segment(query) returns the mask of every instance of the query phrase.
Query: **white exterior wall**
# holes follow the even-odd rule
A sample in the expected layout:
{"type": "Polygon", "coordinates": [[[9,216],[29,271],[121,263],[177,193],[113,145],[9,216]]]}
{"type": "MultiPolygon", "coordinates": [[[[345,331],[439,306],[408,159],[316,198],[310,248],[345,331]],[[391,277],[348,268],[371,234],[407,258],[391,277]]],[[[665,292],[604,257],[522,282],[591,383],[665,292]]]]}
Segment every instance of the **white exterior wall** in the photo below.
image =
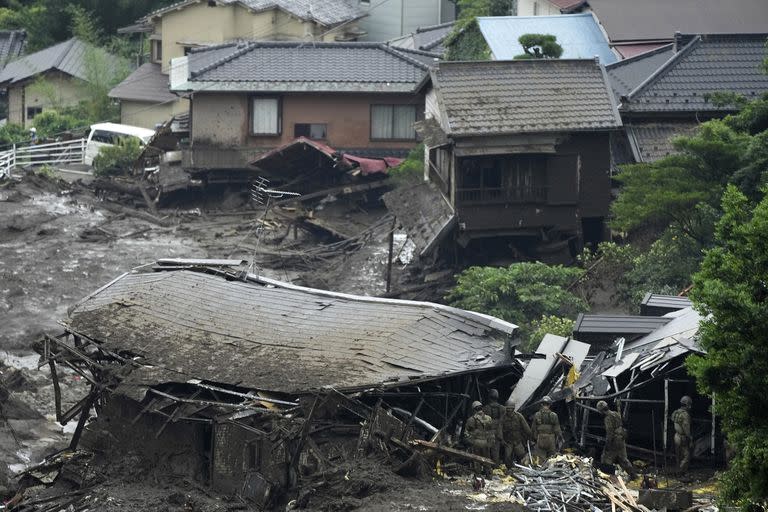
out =
{"type": "Polygon", "coordinates": [[[417,28],[434,25],[453,20],[455,16],[455,11],[452,4],[446,0],[370,0],[369,2],[359,1],[360,9],[369,14],[359,21],[359,26],[368,33],[363,39],[370,41],[387,41],[416,31],[417,28]]]}
{"type": "Polygon", "coordinates": [[[517,0],[517,15],[520,16],[549,15],[557,15],[561,14],[559,7],[551,3],[547,0],[517,0]]]}

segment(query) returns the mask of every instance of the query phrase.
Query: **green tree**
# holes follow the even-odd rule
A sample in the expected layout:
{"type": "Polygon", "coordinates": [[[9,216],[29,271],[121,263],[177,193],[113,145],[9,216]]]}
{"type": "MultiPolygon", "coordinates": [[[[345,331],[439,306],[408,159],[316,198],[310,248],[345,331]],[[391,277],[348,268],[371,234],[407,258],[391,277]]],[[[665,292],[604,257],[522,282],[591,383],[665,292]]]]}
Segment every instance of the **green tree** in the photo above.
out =
{"type": "Polygon", "coordinates": [[[492,315],[514,323],[520,326],[523,338],[528,338],[533,327],[533,322],[540,320],[542,316],[571,317],[588,309],[587,303],[568,288],[583,277],[584,271],[577,267],[552,266],[537,262],[531,263],[514,263],[507,268],[483,267],[470,267],[458,275],[456,285],[445,298],[453,306],[492,315]]]}
{"type": "Polygon", "coordinates": [[[716,411],[722,420],[722,426],[736,452],[735,458],[721,480],[721,497],[726,501],[739,503],[746,509],[751,504],[768,505],[768,417],[761,412],[768,409],[768,394],[765,389],[768,372],[768,256],[768,198],[763,198],[756,206],[734,186],[729,185],[722,199],[723,216],[716,225],[716,245],[707,252],[700,270],[696,275],[691,296],[697,309],[706,317],[700,327],[700,342],[707,354],[688,358],[688,366],[702,391],[716,397],[716,411]]]}
{"type": "Polygon", "coordinates": [[[458,16],[450,34],[446,38],[445,44],[447,48],[446,59],[454,61],[463,60],[490,60],[490,50],[480,30],[476,20],[477,16],[501,16],[513,14],[514,0],[457,0],[458,16]]]}
{"type": "Polygon", "coordinates": [[[524,34],[517,39],[523,48],[524,53],[513,57],[517,60],[528,59],[560,58],[564,50],[557,42],[556,36],[547,34],[524,34]]]}

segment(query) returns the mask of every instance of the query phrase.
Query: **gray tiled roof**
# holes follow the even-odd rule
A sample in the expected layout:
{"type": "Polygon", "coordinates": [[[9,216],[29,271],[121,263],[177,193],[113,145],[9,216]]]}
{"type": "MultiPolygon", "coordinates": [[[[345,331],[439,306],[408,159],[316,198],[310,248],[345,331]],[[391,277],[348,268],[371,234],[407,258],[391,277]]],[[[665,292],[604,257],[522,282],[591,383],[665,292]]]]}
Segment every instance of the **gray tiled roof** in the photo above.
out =
{"type": "Polygon", "coordinates": [[[203,89],[210,91],[224,90],[295,91],[352,91],[413,92],[424,78],[429,67],[410,51],[391,47],[383,43],[358,43],[241,42],[236,44],[196,50],[189,54],[190,79],[188,85],[191,90],[203,89]]]}
{"type": "Polygon", "coordinates": [[[669,44],[651,51],[607,65],[605,68],[617,99],[627,95],[644,81],[674,55],[674,44],[669,44]]]}
{"type": "Polygon", "coordinates": [[[170,93],[168,75],[161,73],[161,65],[153,63],[145,63],[132,73],[124,80],[109,92],[109,97],[124,100],[128,100],[150,102],[160,102],[173,101],[179,99],[174,94],[170,93]]]}
{"type": "Polygon", "coordinates": [[[576,131],[609,129],[621,126],[621,121],[616,110],[603,68],[594,60],[569,60],[544,59],[538,60],[458,62],[443,62],[432,73],[432,80],[437,92],[443,127],[448,134],[461,136],[558,131],[576,131]]]}
{"type": "Polygon", "coordinates": [[[693,120],[684,121],[649,122],[633,122],[625,125],[627,136],[636,162],[653,162],[676,152],[671,142],[673,138],[683,135],[691,135],[699,124],[693,120]]]}
{"type": "Polygon", "coordinates": [[[309,289],[250,275],[246,282],[231,275],[213,275],[211,269],[129,273],[75,305],[67,322],[70,330],[94,339],[115,351],[127,351],[144,356],[146,363],[164,371],[168,380],[185,381],[193,378],[265,390],[292,393],[328,386],[345,389],[488,368],[508,362],[501,348],[516,326],[488,316],[429,303],[370,298],[309,289]]]}
{"type": "Polygon", "coordinates": [[[417,28],[415,32],[391,40],[390,44],[394,46],[406,49],[419,50],[429,52],[439,56],[443,56],[446,50],[443,44],[444,41],[453,28],[454,22],[448,22],[443,24],[421,27],[417,28]]]}
{"type": "MultiPolygon", "coordinates": [[[[365,15],[353,0],[324,0],[320,1],[314,0],[216,0],[221,4],[239,4],[254,11],[264,11],[277,8],[301,19],[312,21],[325,26],[331,26],[361,18],[365,15]]],[[[184,0],[156,10],[146,16],[141,20],[147,20],[201,1],[202,0],[184,0]]]]}
{"type": "Polygon", "coordinates": [[[20,56],[26,46],[27,36],[25,30],[2,30],[0,33],[0,67],[4,66],[7,62],[20,56]]]}
{"type": "Polygon", "coordinates": [[[768,90],[768,76],[762,71],[761,66],[766,54],[765,44],[768,34],[738,34],[734,35],[704,35],[696,36],[653,74],[626,96],[628,101],[622,103],[622,110],[630,112],[699,112],[704,111],[721,112],[731,110],[708,102],[708,94],[716,92],[732,92],[740,94],[749,99],[755,99],[768,90]]]}
{"type": "Polygon", "coordinates": [[[383,195],[382,198],[388,210],[396,216],[398,221],[402,224],[410,238],[413,242],[420,257],[424,257],[434,249],[444,236],[448,234],[456,219],[454,210],[434,183],[422,183],[412,186],[402,187],[383,195]]]}
{"type": "MultiPolygon", "coordinates": [[[[85,55],[88,48],[87,44],[75,38],[73,38],[35,53],[24,56],[7,64],[0,74],[0,83],[6,83],[11,84],[31,78],[40,73],[50,70],[57,70],[83,80],[87,80],[85,65],[85,55]]],[[[114,62],[115,56],[109,56],[110,62],[114,62]]],[[[100,48],[94,51],[105,53],[100,48]]]]}

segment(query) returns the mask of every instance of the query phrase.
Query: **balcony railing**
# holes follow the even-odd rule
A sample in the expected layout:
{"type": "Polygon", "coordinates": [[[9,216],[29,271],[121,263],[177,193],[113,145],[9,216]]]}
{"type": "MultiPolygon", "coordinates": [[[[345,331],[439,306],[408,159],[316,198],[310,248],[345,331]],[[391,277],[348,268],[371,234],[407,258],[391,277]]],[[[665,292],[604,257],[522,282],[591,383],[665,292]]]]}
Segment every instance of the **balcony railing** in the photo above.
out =
{"type": "Polygon", "coordinates": [[[498,188],[463,188],[457,190],[457,201],[464,204],[471,203],[485,204],[490,203],[496,204],[503,203],[541,203],[546,202],[547,196],[547,187],[525,187],[512,189],[498,188]]]}

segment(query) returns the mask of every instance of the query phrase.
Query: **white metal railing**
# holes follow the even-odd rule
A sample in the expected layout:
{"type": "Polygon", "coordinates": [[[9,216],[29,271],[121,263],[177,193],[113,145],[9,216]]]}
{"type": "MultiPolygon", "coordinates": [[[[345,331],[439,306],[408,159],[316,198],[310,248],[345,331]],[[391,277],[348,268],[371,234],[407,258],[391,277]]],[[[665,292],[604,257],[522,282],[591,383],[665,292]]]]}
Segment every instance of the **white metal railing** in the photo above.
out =
{"type": "Polygon", "coordinates": [[[55,165],[71,163],[83,163],[85,153],[86,139],[82,138],[68,141],[22,146],[14,145],[11,149],[0,152],[0,176],[11,177],[12,169],[16,167],[47,165],[55,165]]]}

